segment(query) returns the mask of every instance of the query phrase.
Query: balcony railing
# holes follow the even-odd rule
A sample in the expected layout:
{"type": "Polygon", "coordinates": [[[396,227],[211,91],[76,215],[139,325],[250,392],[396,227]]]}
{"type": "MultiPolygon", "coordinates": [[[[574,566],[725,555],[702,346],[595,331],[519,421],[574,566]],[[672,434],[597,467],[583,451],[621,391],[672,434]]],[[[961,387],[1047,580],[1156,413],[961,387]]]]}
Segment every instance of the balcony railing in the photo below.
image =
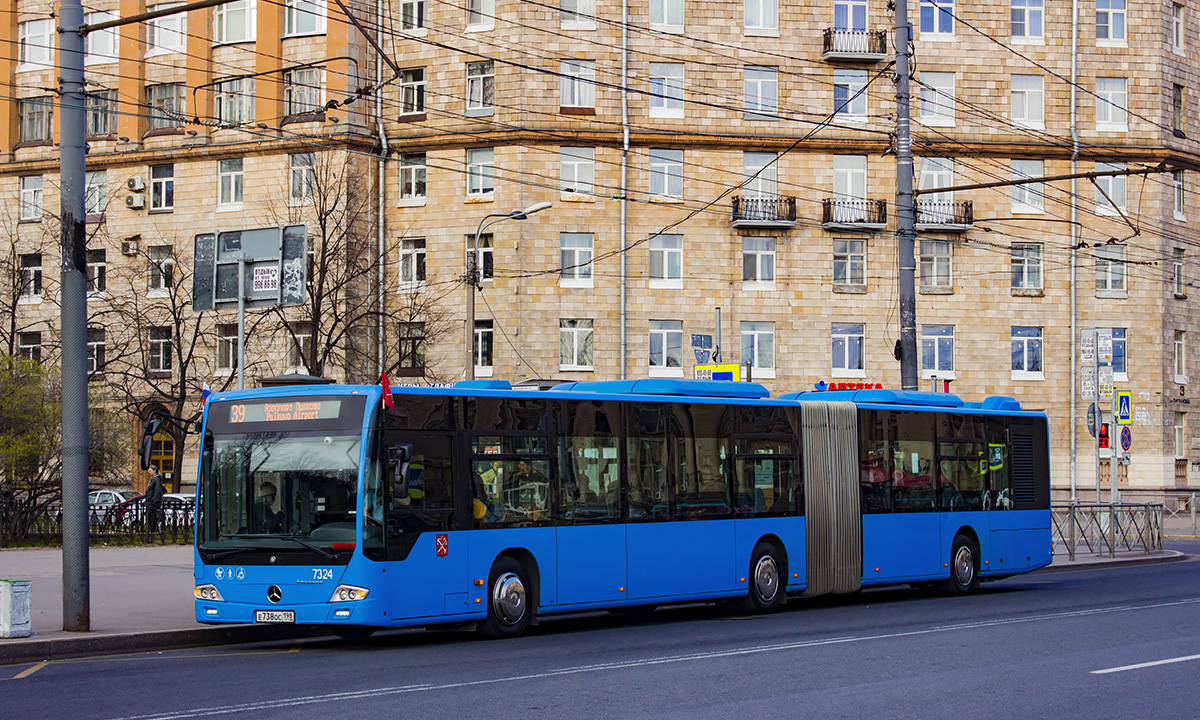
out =
{"type": "Polygon", "coordinates": [[[824,228],[830,230],[875,230],[884,229],[887,225],[887,200],[882,200],[847,198],[823,199],[822,223],[824,228]]]}
{"type": "Polygon", "coordinates": [[[824,31],[823,60],[875,62],[887,58],[887,37],[884,31],[839,30],[830,28],[824,31]]]}
{"type": "Polygon", "coordinates": [[[956,201],[918,200],[916,211],[916,230],[951,232],[965,232],[973,226],[973,206],[971,201],[956,201]]]}
{"type": "Polygon", "coordinates": [[[760,228],[783,227],[793,227],[796,222],[796,198],[789,196],[735,196],[732,200],[732,226],[737,227],[756,227],[760,228]]]}

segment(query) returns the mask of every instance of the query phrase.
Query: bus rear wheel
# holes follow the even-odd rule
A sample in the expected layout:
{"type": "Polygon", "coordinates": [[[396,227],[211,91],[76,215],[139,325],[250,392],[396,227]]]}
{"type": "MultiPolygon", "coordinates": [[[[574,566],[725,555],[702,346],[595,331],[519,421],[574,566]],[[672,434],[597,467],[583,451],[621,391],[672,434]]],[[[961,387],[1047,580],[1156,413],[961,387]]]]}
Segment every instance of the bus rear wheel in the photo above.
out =
{"type": "Polygon", "coordinates": [[[749,591],[746,597],[737,600],[734,605],[740,612],[759,614],[774,612],[782,602],[785,590],[783,586],[784,566],[781,553],[772,543],[763,541],[755,545],[749,568],[749,591]]]}
{"type": "Polygon", "coordinates": [[[487,616],[478,628],[481,635],[491,638],[510,638],[520,636],[529,625],[533,611],[530,605],[531,596],[530,587],[525,570],[521,564],[511,557],[501,557],[496,560],[489,575],[487,606],[487,616]]]}
{"type": "Polygon", "coordinates": [[[950,577],[943,585],[944,592],[950,595],[968,595],[974,592],[979,587],[978,564],[979,552],[978,547],[974,540],[967,535],[959,534],[954,537],[951,556],[950,577]]]}

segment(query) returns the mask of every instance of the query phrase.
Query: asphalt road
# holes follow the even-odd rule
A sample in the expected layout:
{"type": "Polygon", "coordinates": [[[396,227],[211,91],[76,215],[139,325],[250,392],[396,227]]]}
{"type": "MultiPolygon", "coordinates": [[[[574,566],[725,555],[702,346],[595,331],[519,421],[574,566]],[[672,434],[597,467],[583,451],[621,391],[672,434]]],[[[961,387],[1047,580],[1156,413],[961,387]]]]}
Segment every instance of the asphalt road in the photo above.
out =
{"type": "MultiPolygon", "coordinates": [[[[985,585],[974,598],[949,598],[897,588],[869,591],[847,598],[796,599],[776,615],[749,618],[725,615],[709,605],[660,610],[645,620],[594,613],[549,619],[517,641],[482,641],[462,632],[398,631],[358,644],[332,640],[108,657],[2,669],[0,715],[15,718],[135,718],[139,720],[208,717],[298,718],[361,717],[446,718],[799,718],[1200,718],[1200,561],[1038,574],[985,585]]],[[[1168,548],[1200,553],[1200,542],[1176,542],[1168,548]]]]}

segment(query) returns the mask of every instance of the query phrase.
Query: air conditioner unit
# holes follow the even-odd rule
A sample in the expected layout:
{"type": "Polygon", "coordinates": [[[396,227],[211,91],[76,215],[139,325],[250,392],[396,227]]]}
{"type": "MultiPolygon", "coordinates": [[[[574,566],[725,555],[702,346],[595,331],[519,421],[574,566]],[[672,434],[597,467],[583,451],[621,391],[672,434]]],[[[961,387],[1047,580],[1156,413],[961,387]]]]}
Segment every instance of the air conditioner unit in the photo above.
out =
{"type": "Polygon", "coordinates": [[[141,192],[145,190],[145,183],[143,178],[139,176],[128,177],[126,183],[127,187],[130,191],[137,192],[141,192]]]}
{"type": "Polygon", "coordinates": [[[125,204],[127,208],[134,209],[143,209],[145,206],[145,197],[141,195],[127,195],[125,199],[125,204]]]}
{"type": "Polygon", "coordinates": [[[135,256],[138,252],[138,241],[122,241],[121,246],[121,254],[128,256],[135,256]]]}

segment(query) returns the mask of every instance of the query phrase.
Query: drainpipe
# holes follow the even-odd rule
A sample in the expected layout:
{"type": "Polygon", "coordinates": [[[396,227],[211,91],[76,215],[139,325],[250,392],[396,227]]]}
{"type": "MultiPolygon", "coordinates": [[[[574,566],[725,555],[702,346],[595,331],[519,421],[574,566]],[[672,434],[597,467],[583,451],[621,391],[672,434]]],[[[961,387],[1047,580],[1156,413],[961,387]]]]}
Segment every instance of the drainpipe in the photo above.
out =
{"type": "Polygon", "coordinates": [[[622,40],[621,61],[622,65],[621,90],[622,125],[623,140],[620,176],[620,225],[619,236],[621,244],[620,261],[620,379],[626,379],[627,371],[627,249],[627,227],[628,195],[627,178],[630,141],[628,100],[628,0],[622,0],[622,40]]]}
{"type": "MultiPolygon", "coordinates": [[[[386,307],[385,242],[385,218],[386,162],[389,155],[389,147],[382,115],[382,55],[377,52],[375,67],[375,83],[374,100],[376,121],[381,147],[378,163],[378,199],[377,214],[378,250],[378,301],[379,313],[377,343],[377,359],[379,374],[383,373],[385,358],[384,348],[386,307]]],[[[381,49],[384,41],[383,0],[376,0],[376,15],[378,24],[377,41],[381,49]]]]}
{"type": "MultiPolygon", "coordinates": [[[[1078,378],[1077,345],[1079,336],[1077,298],[1078,252],[1077,248],[1079,237],[1077,222],[1078,203],[1077,198],[1077,179],[1071,178],[1071,210],[1070,309],[1070,411],[1070,467],[1071,503],[1077,503],[1077,441],[1076,434],[1078,410],[1078,378]]],[[[1078,0],[1073,0],[1070,105],[1070,129],[1072,138],[1071,175],[1076,174],[1079,145],[1077,127],[1077,81],[1079,10],[1078,0]]]]}

